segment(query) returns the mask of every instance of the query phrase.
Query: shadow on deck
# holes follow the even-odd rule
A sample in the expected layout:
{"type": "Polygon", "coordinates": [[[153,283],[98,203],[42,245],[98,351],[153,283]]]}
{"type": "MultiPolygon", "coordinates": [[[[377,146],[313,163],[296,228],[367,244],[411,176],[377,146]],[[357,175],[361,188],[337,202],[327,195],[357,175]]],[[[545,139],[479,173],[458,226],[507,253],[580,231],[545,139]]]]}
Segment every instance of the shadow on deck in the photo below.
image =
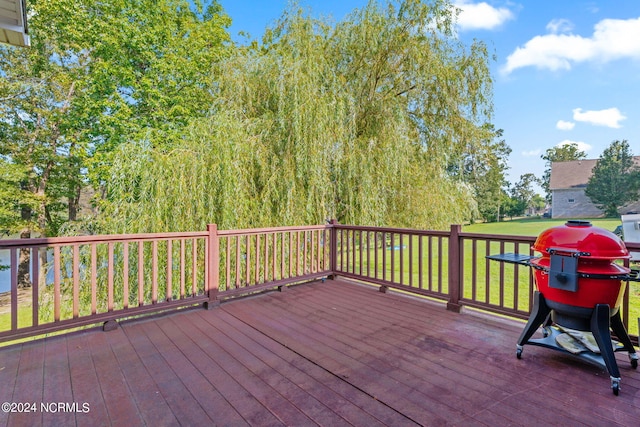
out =
{"type": "Polygon", "coordinates": [[[289,425],[364,426],[387,425],[595,425],[640,425],[640,373],[630,367],[626,353],[617,353],[622,378],[620,396],[613,396],[607,372],[558,352],[526,345],[521,361],[515,357],[515,343],[525,323],[470,312],[459,314],[445,310],[444,305],[392,293],[382,294],[374,288],[338,279],[292,287],[284,291],[226,302],[212,310],[192,309],[165,316],[126,323],[111,333],[92,330],[0,348],[0,402],[11,402],[24,413],[0,412],[0,424],[17,425],[289,425]]]}

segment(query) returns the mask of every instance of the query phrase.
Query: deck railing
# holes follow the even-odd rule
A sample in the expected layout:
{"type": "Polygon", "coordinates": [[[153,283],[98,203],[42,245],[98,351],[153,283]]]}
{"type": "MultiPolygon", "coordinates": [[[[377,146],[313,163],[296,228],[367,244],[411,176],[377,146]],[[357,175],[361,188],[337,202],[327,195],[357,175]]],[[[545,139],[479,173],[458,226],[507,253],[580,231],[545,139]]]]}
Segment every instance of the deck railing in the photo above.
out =
{"type": "Polygon", "coordinates": [[[218,248],[218,261],[213,260],[215,267],[212,282],[218,284],[218,298],[226,298],[298,282],[311,280],[331,275],[330,261],[330,226],[316,226],[286,227],[241,230],[215,231],[212,239],[214,246],[218,248]]]}
{"type": "MultiPolygon", "coordinates": [[[[448,309],[458,311],[464,306],[521,319],[527,319],[533,304],[534,281],[531,269],[525,266],[490,261],[486,256],[504,253],[528,254],[535,255],[531,248],[537,237],[463,233],[460,225],[452,225],[449,232],[335,225],[336,241],[336,254],[335,273],[349,278],[380,285],[382,291],[392,288],[441,300],[446,303],[448,309]]],[[[629,330],[633,340],[637,343],[638,321],[640,314],[640,286],[635,281],[627,284],[621,308],[623,322],[629,330]]],[[[640,243],[626,243],[629,251],[639,251],[640,243]]]]}
{"type": "Polygon", "coordinates": [[[449,267],[456,264],[448,262],[449,254],[450,233],[445,231],[429,231],[389,228],[365,227],[335,225],[336,245],[336,261],[334,272],[339,275],[381,285],[383,290],[389,287],[427,296],[448,300],[450,294],[449,267]]]}
{"type": "Polygon", "coordinates": [[[13,339],[65,329],[184,306],[209,300],[208,261],[209,241],[207,232],[65,237],[60,238],[0,240],[0,250],[8,251],[8,274],[10,293],[9,301],[1,306],[10,312],[8,327],[0,331],[0,340],[13,339]],[[29,266],[28,286],[18,286],[20,264],[29,266]],[[25,298],[25,303],[19,302],[19,298],[25,298]],[[27,263],[19,262],[26,257],[27,263]]]}
{"type": "MultiPolygon", "coordinates": [[[[449,231],[435,231],[341,225],[333,222],[327,225],[235,230],[218,230],[214,224],[201,232],[68,237],[64,238],[0,240],[0,256],[5,252],[8,271],[0,272],[0,289],[11,289],[0,296],[0,342],[198,304],[210,306],[222,300],[274,288],[286,289],[286,285],[338,275],[380,286],[383,291],[391,288],[444,301],[448,309],[458,311],[464,306],[526,320],[531,309],[534,284],[531,268],[489,261],[487,255],[508,252],[530,254],[535,237],[463,233],[460,225],[453,225],[449,231]],[[20,287],[18,281],[20,267],[28,265],[30,286],[20,287]]],[[[640,293],[636,282],[627,287],[622,307],[623,320],[636,340],[640,293]]],[[[628,243],[628,249],[640,252],[640,244],[628,243]]]]}
{"type": "Polygon", "coordinates": [[[531,308],[534,285],[533,276],[530,268],[518,265],[501,263],[488,260],[486,256],[504,253],[510,253],[532,255],[531,245],[535,242],[536,237],[459,233],[460,251],[458,256],[462,264],[460,286],[460,304],[518,318],[527,319],[531,308]]]}

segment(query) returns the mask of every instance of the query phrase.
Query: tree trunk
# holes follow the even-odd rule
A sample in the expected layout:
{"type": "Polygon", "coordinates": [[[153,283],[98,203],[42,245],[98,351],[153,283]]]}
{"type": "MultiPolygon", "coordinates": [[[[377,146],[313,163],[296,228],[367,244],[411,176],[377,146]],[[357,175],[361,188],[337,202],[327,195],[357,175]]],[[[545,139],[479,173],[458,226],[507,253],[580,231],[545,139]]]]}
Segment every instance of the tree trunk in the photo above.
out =
{"type": "MultiPolygon", "coordinates": [[[[30,269],[30,249],[26,248],[21,248],[19,256],[19,260],[17,276],[19,288],[27,288],[31,286],[30,269]]],[[[32,236],[30,230],[26,229],[20,232],[20,239],[28,239],[32,236]]]]}
{"type": "Polygon", "coordinates": [[[77,215],[79,208],[79,203],[81,190],[81,186],[77,186],[74,190],[74,194],[68,198],[68,221],[74,221],[77,219],[77,215]]]}
{"type": "MultiPolygon", "coordinates": [[[[20,250],[17,275],[18,287],[21,288],[26,288],[31,286],[29,269],[30,265],[30,251],[27,247],[20,250]]],[[[21,219],[26,222],[30,221],[32,216],[32,211],[30,207],[26,206],[22,206],[21,211],[21,219]]],[[[31,232],[29,228],[25,228],[20,233],[20,239],[27,239],[31,238],[31,232]]],[[[21,188],[23,189],[28,188],[26,183],[22,181],[21,188]]]]}

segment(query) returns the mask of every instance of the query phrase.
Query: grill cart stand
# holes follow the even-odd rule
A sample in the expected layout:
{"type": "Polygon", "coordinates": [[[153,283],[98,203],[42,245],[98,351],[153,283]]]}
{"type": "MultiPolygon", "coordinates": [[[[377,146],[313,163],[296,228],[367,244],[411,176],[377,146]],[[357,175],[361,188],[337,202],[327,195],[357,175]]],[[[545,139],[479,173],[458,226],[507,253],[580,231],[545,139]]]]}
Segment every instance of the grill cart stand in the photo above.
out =
{"type": "MultiPolygon", "coordinates": [[[[638,368],[638,356],[620,317],[619,307],[612,307],[608,304],[598,303],[590,308],[571,305],[565,302],[558,302],[545,297],[542,292],[536,289],[533,299],[533,308],[527,323],[518,340],[516,348],[516,358],[521,359],[524,344],[528,344],[552,349],[573,355],[578,358],[607,370],[610,376],[612,390],[615,395],[619,394],[621,378],[614,352],[627,350],[632,368],[638,368]],[[585,332],[592,334],[597,346],[584,346],[571,337],[571,333],[583,336],[585,332]],[[542,326],[542,338],[532,339],[533,334],[542,326]],[[619,342],[612,341],[610,329],[615,334],[619,342]],[[567,345],[565,337],[578,345],[567,345]]],[[[591,254],[570,249],[549,248],[545,251],[549,254],[548,263],[541,263],[539,257],[510,253],[487,256],[487,258],[496,261],[529,266],[537,270],[536,284],[539,289],[542,284],[551,295],[560,290],[562,295],[570,295],[577,294],[579,286],[584,286],[580,280],[640,281],[637,271],[618,275],[578,272],[578,258],[587,256],[591,254]]]]}
{"type": "Polygon", "coordinates": [[[618,309],[610,318],[610,307],[606,304],[599,304],[592,310],[592,314],[589,320],[590,330],[597,344],[599,352],[592,351],[585,347],[577,352],[570,351],[558,343],[558,337],[565,333],[557,326],[551,326],[549,319],[554,317],[554,312],[548,305],[543,295],[535,290],[534,297],[534,306],[527,324],[519,337],[516,348],[516,355],[519,360],[522,356],[523,346],[527,344],[545,347],[567,353],[607,370],[610,376],[612,390],[615,395],[619,394],[621,377],[615,357],[614,352],[621,351],[628,351],[631,366],[635,369],[638,365],[638,356],[623,324],[618,309]],[[543,326],[543,338],[531,339],[536,330],[543,326]],[[612,342],[610,332],[611,328],[620,342],[612,342]]]}

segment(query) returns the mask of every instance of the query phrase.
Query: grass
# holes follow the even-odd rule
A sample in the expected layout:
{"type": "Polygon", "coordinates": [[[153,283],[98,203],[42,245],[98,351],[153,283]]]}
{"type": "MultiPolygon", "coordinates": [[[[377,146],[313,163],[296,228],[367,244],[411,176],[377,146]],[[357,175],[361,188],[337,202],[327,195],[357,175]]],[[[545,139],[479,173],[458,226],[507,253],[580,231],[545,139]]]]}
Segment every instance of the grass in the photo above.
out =
{"type": "MultiPolygon", "coordinates": [[[[25,327],[32,326],[32,314],[31,305],[29,304],[27,305],[18,305],[18,327],[25,327]]],[[[3,311],[0,315],[0,331],[10,330],[11,325],[11,315],[10,311],[3,311]]]]}
{"type": "MultiPolygon", "coordinates": [[[[495,223],[480,223],[463,226],[463,232],[490,234],[520,235],[525,236],[536,236],[548,228],[565,224],[568,220],[564,219],[525,218],[495,223]]],[[[616,226],[621,225],[621,220],[613,218],[590,219],[588,220],[595,226],[611,231],[615,230],[616,226]]]]}
{"type": "MultiPolygon", "coordinates": [[[[17,319],[19,328],[29,327],[33,325],[31,303],[19,302],[17,319]]],[[[11,312],[9,306],[10,302],[3,302],[0,308],[0,332],[11,330],[11,312]]],[[[10,341],[12,344],[31,340],[35,338],[25,338],[23,339],[10,341]]],[[[4,345],[8,343],[2,343],[0,345],[4,345]]]]}

